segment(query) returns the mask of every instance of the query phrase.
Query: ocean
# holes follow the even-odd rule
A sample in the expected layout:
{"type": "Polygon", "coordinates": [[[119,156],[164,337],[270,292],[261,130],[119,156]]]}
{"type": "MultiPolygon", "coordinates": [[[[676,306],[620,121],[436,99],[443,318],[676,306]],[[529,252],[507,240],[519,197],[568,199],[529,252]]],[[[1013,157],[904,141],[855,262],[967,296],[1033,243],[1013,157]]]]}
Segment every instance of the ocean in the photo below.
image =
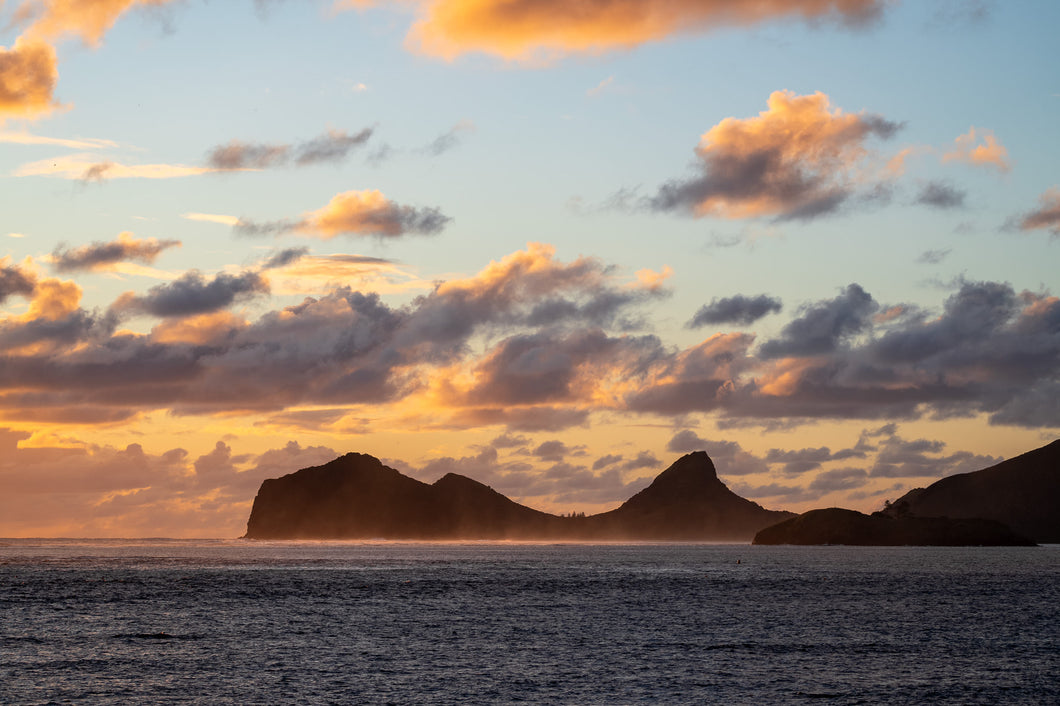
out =
{"type": "Polygon", "coordinates": [[[1034,548],[780,547],[695,544],[589,545],[585,544],[264,542],[240,540],[0,540],[0,704],[84,703],[289,704],[1060,704],[1060,545],[1034,548]]]}

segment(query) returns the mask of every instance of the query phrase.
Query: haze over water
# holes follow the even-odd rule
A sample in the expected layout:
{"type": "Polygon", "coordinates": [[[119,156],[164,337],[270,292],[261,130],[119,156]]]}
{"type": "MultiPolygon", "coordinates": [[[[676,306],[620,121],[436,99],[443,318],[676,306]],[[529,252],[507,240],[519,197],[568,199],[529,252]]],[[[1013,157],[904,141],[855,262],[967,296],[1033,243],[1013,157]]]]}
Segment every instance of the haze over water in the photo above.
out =
{"type": "Polygon", "coordinates": [[[1060,548],[880,548],[665,544],[622,545],[475,543],[462,544],[119,540],[4,540],[0,549],[0,702],[7,703],[429,703],[862,703],[1043,704],[1060,700],[1060,548]]]}

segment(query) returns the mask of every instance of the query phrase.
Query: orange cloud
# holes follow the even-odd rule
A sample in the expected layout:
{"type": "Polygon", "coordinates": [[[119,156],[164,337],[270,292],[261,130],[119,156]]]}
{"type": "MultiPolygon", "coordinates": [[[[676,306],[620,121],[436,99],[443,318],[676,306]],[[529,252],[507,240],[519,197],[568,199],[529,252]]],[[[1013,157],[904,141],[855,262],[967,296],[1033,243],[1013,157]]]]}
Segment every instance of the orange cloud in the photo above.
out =
{"type": "Polygon", "coordinates": [[[11,50],[0,46],[0,121],[5,117],[34,118],[50,113],[56,106],[53,95],[58,76],[55,50],[48,44],[19,36],[11,50]]]}
{"type": "Polygon", "coordinates": [[[235,331],[245,328],[248,324],[245,319],[226,311],[219,311],[192,317],[162,322],[151,330],[151,341],[163,344],[180,344],[209,345],[221,342],[235,331]]]}
{"type": "Polygon", "coordinates": [[[52,321],[62,320],[78,310],[80,303],[82,292],[81,288],[74,282],[49,278],[37,282],[33,300],[30,303],[29,309],[23,319],[27,321],[41,320],[52,321]]]}
{"type": "Polygon", "coordinates": [[[982,142],[977,144],[977,130],[973,125],[967,134],[958,136],[955,140],[955,149],[943,155],[942,162],[958,161],[980,166],[991,166],[1002,172],[1009,172],[1012,166],[1008,160],[1008,151],[996,138],[991,130],[981,130],[982,142]]]}
{"type": "Polygon", "coordinates": [[[673,181],[663,186],[650,203],[657,210],[690,210],[697,216],[713,215],[728,218],[767,216],[807,219],[833,211],[851,194],[853,185],[864,178],[863,174],[869,153],[866,142],[870,136],[889,137],[901,127],[877,115],[847,113],[831,106],[828,96],[820,92],[799,96],[790,91],[776,91],[768,99],[768,109],[751,118],[726,118],[704,134],[695,150],[701,161],[702,173],[690,179],[673,181]]]}
{"type": "Polygon", "coordinates": [[[16,12],[16,22],[31,22],[26,34],[52,39],[57,39],[67,35],[76,35],[89,44],[98,45],[107,31],[112,27],[120,16],[135,6],[162,6],[173,0],[34,0],[24,0],[16,12]]]}
{"type": "MultiPolygon", "coordinates": [[[[745,26],[777,19],[794,17],[810,21],[837,20],[847,24],[862,24],[877,16],[885,4],[884,0],[758,0],[754,2],[733,2],[729,0],[594,0],[587,2],[571,2],[567,0],[424,0],[419,2],[420,16],[409,34],[408,43],[416,51],[450,60],[466,52],[482,52],[513,60],[530,60],[574,53],[598,53],[616,49],[628,49],[647,42],[661,40],[673,35],[703,32],[726,26],[745,26]]],[[[334,5],[336,9],[363,8],[380,4],[371,0],[341,0],[334,5]]]]}
{"type": "Polygon", "coordinates": [[[420,208],[399,204],[388,199],[379,190],[346,191],[335,196],[321,209],[306,213],[299,221],[285,220],[263,223],[241,220],[234,226],[237,232],[248,235],[278,234],[292,231],[329,240],[343,234],[368,236],[395,237],[414,233],[431,235],[440,232],[451,219],[436,208],[420,208]]]}

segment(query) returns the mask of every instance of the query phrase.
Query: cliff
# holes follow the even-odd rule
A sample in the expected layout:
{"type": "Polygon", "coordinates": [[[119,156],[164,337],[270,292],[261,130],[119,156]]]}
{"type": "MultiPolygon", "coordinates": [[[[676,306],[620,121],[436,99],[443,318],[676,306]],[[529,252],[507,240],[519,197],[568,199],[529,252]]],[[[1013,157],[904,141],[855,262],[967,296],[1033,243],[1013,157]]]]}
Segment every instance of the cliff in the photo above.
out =
{"type": "Polygon", "coordinates": [[[285,476],[263,482],[254,501],[245,537],[256,539],[344,539],[367,538],[408,539],[513,539],[749,541],[758,530],[789,517],[792,513],[770,511],[731,492],[718,478],[713,463],[704,451],[683,456],[644,489],[613,511],[587,517],[560,517],[522,506],[479,482],[451,473],[430,485],[408,477],[367,455],[350,453],[322,466],[307,468],[285,476]]]}

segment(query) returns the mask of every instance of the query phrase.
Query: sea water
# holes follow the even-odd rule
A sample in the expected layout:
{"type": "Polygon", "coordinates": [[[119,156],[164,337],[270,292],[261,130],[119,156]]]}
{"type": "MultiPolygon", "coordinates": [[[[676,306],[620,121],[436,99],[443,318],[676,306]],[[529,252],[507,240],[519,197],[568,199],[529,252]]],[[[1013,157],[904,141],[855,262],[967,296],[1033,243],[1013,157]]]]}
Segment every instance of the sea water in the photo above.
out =
{"type": "Polygon", "coordinates": [[[667,544],[620,545],[467,543],[455,544],[145,540],[0,540],[0,703],[379,704],[634,704],[639,703],[1060,704],[1060,545],[1035,548],[885,548],[667,544]]]}

